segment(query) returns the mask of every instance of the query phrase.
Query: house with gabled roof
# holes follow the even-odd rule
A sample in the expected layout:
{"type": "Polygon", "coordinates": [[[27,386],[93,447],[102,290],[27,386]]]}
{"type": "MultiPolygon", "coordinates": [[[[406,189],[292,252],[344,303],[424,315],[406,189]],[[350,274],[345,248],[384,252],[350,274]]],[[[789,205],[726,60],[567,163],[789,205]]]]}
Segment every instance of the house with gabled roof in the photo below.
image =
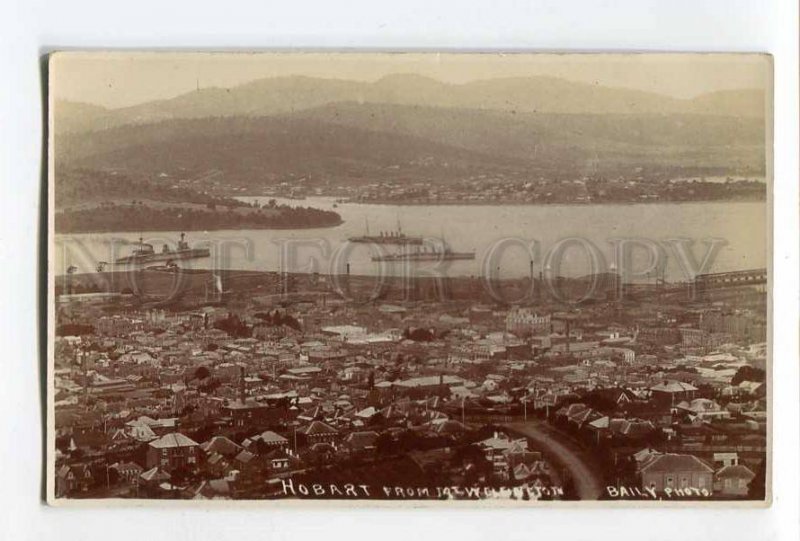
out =
{"type": "Polygon", "coordinates": [[[270,473],[277,474],[288,471],[292,466],[292,462],[297,462],[297,458],[284,448],[275,448],[262,457],[270,473]]]}
{"type": "Polygon", "coordinates": [[[766,385],[764,382],[748,381],[743,381],[739,383],[738,388],[744,394],[761,398],[766,396],[766,385]]]}
{"type": "Polygon", "coordinates": [[[150,468],[157,466],[165,470],[170,471],[181,468],[196,468],[198,461],[198,452],[199,444],[190,438],[178,432],[174,432],[165,435],[149,443],[147,451],[147,466],[150,468]]]}
{"type": "Polygon", "coordinates": [[[612,388],[598,389],[596,392],[619,406],[624,406],[640,399],[628,388],[614,387],[612,388]]]}
{"type": "Polygon", "coordinates": [[[584,426],[593,421],[604,417],[601,413],[591,408],[586,408],[580,411],[577,411],[570,415],[568,417],[569,422],[579,429],[583,428],[584,426]]]}
{"type": "Polygon", "coordinates": [[[160,486],[162,483],[167,482],[171,479],[171,475],[166,471],[155,465],[154,467],[140,474],[140,483],[149,488],[154,489],[160,486]]]}
{"type": "Polygon", "coordinates": [[[646,437],[653,433],[656,429],[652,422],[636,418],[620,418],[618,419],[612,419],[609,423],[609,429],[613,435],[634,440],[646,437]]]}
{"type": "Polygon", "coordinates": [[[199,500],[204,499],[208,500],[225,499],[230,499],[232,489],[229,480],[224,478],[220,478],[202,482],[195,492],[194,499],[199,500]]]}
{"type": "Polygon", "coordinates": [[[215,436],[199,445],[200,447],[207,456],[217,453],[227,457],[235,456],[240,451],[242,447],[225,436],[215,436]]]}
{"type": "Polygon", "coordinates": [[[270,426],[276,424],[290,417],[289,408],[257,401],[251,398],[240,397],[229,401],[221,407],[222,414],[229,418],[233,427],[242,428],[257,426],[270,426]]]}
{"type": "Polygon", "coordinates": [[[265,445],[269,447],[281,448],[287,446],[289,442],[287,438],[271,430],[268,430],[250,438],[253,442],[260,441],[265,445]]]}
{"type": "Polygon", "coordinates": [[[431,431],[438,436],[446,436],[452,438],[459,438],[472,430],[469,427],[460,421],[453,419],[436,419],[430,423],[431,431]]]}
{"type": "Polygon", "coordinates": [[[219,453],[213,453],[207,457],[205,463],[205,469],[215,475],[221,475],[228,470],[231,459],[227,458],[219,453]]]}
{"type": "Polygon", "coordinates": [[[566,421],[576,415],[585,411],[589,409],[587,405],[579,402],[575,402],[564,406],[558,409],[555,413],[555,418],[560,418],[566,421]]]}
{"type": "Polygon", "coordinates": [[[373,452],[376,448],[376,442],[378,438],[378,433],[374,431],[357,431],[349,434],[343,441],[341,447],[344,450],[349,453],[356,453],[373,452]]]}
{"type": "Polygon", "coordinates": [[[139,477],[144,470],[144,468],[135,462],[121,462],[113,465],[110,467],[116,470],[120,478],[131,484],[135,484],[139,482],[139,477]]]}
{"type": "Polygon", "coordinates": [[[256,472],[261,466],[256,454],[252,453],[246,449],[242,449],[236,456],[231,464],[231,468],[235,469],[249,476],[256,472]]]}
{"type": "Polygon", "coordinates": [[[298,432],[305,435],[309,444],[320,443],[331,443],[335,441],[339,438],[339,431],[327,424],[319,420],[315,420],[308,425],[299,429],[298,432]]]}
{"type": "Polygon", "coordinates": [[[64,465],[57,469],[56,474],[56,484],[55,489],[57,497],[63,497],[78,492],[84,492],[88,490],[93,480],[93,477],[90,468],[85,464],[74,464],[72,465],[64,465]]]}
{"type": "Polygon", "coordinates": [[[653,399],[662,403],[667,403],[673,405],[685,400],[693,400],[698,390],[694,385],[685,382],[672,380],[674,381],[664,381],[649,388],[650,389],[653,399]]]}
{"type": "Polygon", "coordinates": [[[584,429],[591,435],[592,440],[595,444],[599,444],[602,440],[611,436],[610,425],[610,418],[607,416],[601,416],[588,422],[584,425],[584,429]]]}
{"type": "Polygon", "coordinates": [[[699,398],[689,401],[683,401],[677,404],[676,408],[678,413],[682,413],[687,415],[694,420],[703,421],[717,419],[725,419],[730,417],[730,412],[726,409],[721,408],[719,404],[712,400],[704,398],[699,398]]]}
{"type": "Polygon", "coordinates": [[[714,490],[716,494],[733,497],[747,496],[750,483],[756,475],[749,467],[737,463],[724,466],[715,472],[714,477],[714,490]]]}
{"type": "Polygon", "coordinates": [[[127,423],[124,433],[129,437],[138,442],[148,442],[158,438],[158,437],[149,425],[145,424],[133,423],[135,424],[127,423]]]}
{"type": "Polygon", "coordinates": [[[137,419],[129,421],[125,424],[128,433],[138,441],[150,441],[142,438],[149,438],[152,433],[156,437],[171,431],[174,431],[177,426],[177,418],[170,418],[154,419],[143,414],[137,419]]]}
{"type": "Polygon", "coordinates": [[[639,464],[639,472],[642,489],[651,489],[661,493],[666,489],[694,489],[705,491],[709,494],[713,493],[713,487],[714,469],[709,465],[694,455],[667,453],[663,454],[653,454],[639,464]]]}
{"type": "Polygon", "coordinates": [[[525,462],[525,455],[528,454],[528,442],[526,438],[521,438],[513,439],[504,434],[495,432],[492,437],[482,440],[477,444],[485,454],[488,461],[492,463],[494,474],[504,477],[508,476],[509,465],[517,465],[525,462]]]}

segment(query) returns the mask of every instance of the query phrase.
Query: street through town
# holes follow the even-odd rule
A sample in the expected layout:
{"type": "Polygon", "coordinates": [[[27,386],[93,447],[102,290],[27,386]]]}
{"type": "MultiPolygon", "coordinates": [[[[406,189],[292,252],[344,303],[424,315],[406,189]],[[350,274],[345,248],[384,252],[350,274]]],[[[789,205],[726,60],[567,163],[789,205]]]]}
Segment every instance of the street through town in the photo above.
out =
{"type": "Polygon", "coordinates": [[[516,422],[505,425],[510,429],[519,433],[530,439],[537,446],[559,463],[558,465],[568,470],[573,480],[574,485],[580,500],[597,500],[603,492],[603,484],[600,476],[581,455],[580,450],[576,449],[576,445],[568,440],[562,435],[537,418],[526,422],[516,422]]]}

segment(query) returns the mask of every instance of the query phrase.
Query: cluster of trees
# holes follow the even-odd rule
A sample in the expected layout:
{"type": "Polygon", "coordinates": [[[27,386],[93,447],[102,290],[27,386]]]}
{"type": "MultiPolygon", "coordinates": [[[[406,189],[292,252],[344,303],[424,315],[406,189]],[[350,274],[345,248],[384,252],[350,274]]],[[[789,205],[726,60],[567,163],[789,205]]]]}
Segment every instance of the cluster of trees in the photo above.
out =
{"type": "Polygon", "coordinates": [[[151,206],[141,202],[121,205],[110,203],[90,208],[77,208],[65,209],[55,215],[55,230],[61,233],[114,232],[219,230],[226,229],[294,229],[337,226],[341,223],[341,216],[335,212],[311,208],[291,207],[283,206],[265,210],[259,208],[254,210],[228,209],[224,210],[181,206],[159,207],[151,206]]]}
{"type": "Polygon", "coordinates": [[[406,328],[403,333],[403,338],[419,342],[427,342],[444,337],[450,332],[447,330],[439,331],[435,329],[415,328],[406,328]]]}
{"type": "Polygon", "coordinates": [[[60,170],[55,192],[55,203],[57,208],[94,201],[100,196],[106,200],[120,199],[131,200],[148,199],[169,202],[192,203],[218,206],[224,206],[229,208],[250,206],[248,203],[229,198],[223,198],[196,191],[187,187],[175,187],[172,180],[151,180],[147,178],[135,178],[125,174],[117,174],[104,171],[87,169],[60,170]]]}
{"type": "Polygon", "coordinates": [[[56,336],[75,336],[90,335],[94,334],[94,326],[87,324],[68,323],[56,326],[56,336]]]}
{"type": "Polygon", "coordinates": [[[415,450],[430,450],[445,447],[453,442],[445,436],[431,437],[420,434],[412,430],[406,430],[393,437],[389,432],[384,432],[379,435],[375,442],[376,450],[377,454],[382,456],[397,455],[402,455],[415,450]]]}
{"type": "Polygon", "coordinates": [[[746,365],[738,369],[738,370],[731,380],[731,385],[738,385],[744,381],[748,381],[761,382],[765,381],[766,372],[762,369],[746,365]]]}
{"type": "Polygon", "coordinates": [[[210,371],[206,366],[200,366],[195,370],[194,375],[195,379],[199,380],[203,380],[211,376],[210,371]]]}
{"type": "Polygon", "coordinates": [[[67,283],[67,280],[59,280],[55,287],[55,293],[57,297],[63,294],[76,294],[93,293],[104,292],[96,283],[85,283],[76,279],[73,283],[67,283]]]}
{"type": "Polygon", "coordinates": [[[221,381],[212,375],[209,369],[205,366],[199,366],[194,373],[194,377],[199,383],[198,388],[202,393],[211,394],[221,385],[221,381]]]}
{"type": "Polygon", "coordinates": [[[275,310],[270,312],[260,312],[255,314],[255,317],[263,321],[270,326],[280,326],[285,325],[298,331],[301,331],[301,326],[298,320],[289,314],[279,310],[275,310]]]}
{"type": "MultiPolygon", "coordinates": [[[[226,332],[231,336],[235,338],[247,338],[252,336],[253,328],[248,325],[236,314],[229,313],[226,317],[218,320],[213,323],[214,328],[222,330],[226,332]]],[[[271,326],[280,326],[284,325],[292,328],[296,330],[301,330],[301,325],[299,321],[289,314],[278,310],[270,312],[260,312],[255,314],[256,318],[271,326]]],[[[212,348],[216,349],[218,346],[210,344],[207,349],[212,348]]]]}
{"type": "Polygon", "coordinates": [[[229,313],[226,317],[218,320],[213,323],[214,328],[225,331],[230,336],[237,338],[249,338],[252,334],[252,328],[247,325],[238,315],[229,313]]]}

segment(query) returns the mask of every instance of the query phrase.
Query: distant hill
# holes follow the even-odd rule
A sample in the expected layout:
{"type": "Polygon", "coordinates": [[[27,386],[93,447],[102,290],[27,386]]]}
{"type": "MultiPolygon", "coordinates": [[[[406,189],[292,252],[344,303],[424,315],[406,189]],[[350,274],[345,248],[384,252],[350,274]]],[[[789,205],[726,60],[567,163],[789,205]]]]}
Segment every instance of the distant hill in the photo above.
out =
{"type": "Polygon", "coordinates": [[[646,167],[655,164],[672,167],[711,167],[764,169],[764,124],[762,119],[686,114],[579,114],[523,113],[507,111],[442,108],[377,104],[340,103],[296,113],[296,118],[311,118],[325,122],[375,131],[408,135],[490,155],[521,160],[531,166],[549,169],[553,166],[565,167],[571,171],[582,168],[588,161],[606,162],[610,165],[628,163],[646,167]]]}
{"type": "Polygon", "coordinates": [[[678,99],[650,92],[586,84],[548,77],[508,78],[475,81],[462,84],[451,84],[416,75],[398,74],[388,76],[374,82],[366,82],[293,76],[258,80],[232,88],[204,88],[169,99],[149,102],[125,108],[110,110],[99,108],[89,111],[86,105],[56,103],[56,132],[61,133],[103,129],[128,124],[142,124],[174,119],[220,116],[262,116],[296,112],[338,102],[365,104],[417,105],[431,107],[524,112],[578,114],[681,114],[764,118],[765,93],[757,90],[735,90],[710,93],[691,99],[678,99]]]}
{"type": "Polygon", "coordinates": [[[239,117],[164,121],[159,123],[115,128],[102,132],[59,137],[55,145],[56,171],[76,168],[117,171],[132,175],[170,175],[165,181],[205,177],[212,171],[219,171],[226,180],[255,185],[273,184],[288,177],[309,177],[315,181],[373,181],[377,178],[454,180],[474,171],[501,171],[508,168],[520,169],[526,165],[522,160],[488,155],[408,135],[373,131],[290,115],[286,116],[249,118],[239,117]]]}
{"type": "Polygon", "coordinates": [[[451,183],[471,175],[510,172],[559,178],[590,174],[630,174],[637,168],[664,170],[716,170],[722,173],[743,172],[764,172],[763,121],[759,119],[693,115],[628,114],[549,114],[346,102],[272,116],[181,119],[57,137],[55,148],[58,167],[114,170],[151,175],[163,173],[182,178],[197,178],[217,170],[227,179],[254,185],[272,184],[288,178],[309,177],[315,182],[364,182],[409,179],[451,183]]]}
{"type": "Polygon", "coordinates": [[[207,88],[172,98],[114,110],[73,102],[57,102],[54,107],[56,171],[80,169],[114,171],[134,176],[163,178],[166,184],[182,179],[213,178],[240,186],[261,186],[300,179],[315,185],[355,184],[389,180],[440,183],[458,182],[476,176],[562,179],[596,175],[635,177],[641,173],[656,178],[687,174],[763,174],[765,170],[764,92],[750,90],[714,92],[687,101],[647,92],[585,84],[544,77],[494,79],[453,85],[422,76],[398,74],[372,82],[308,78],[296,76],[258,80],[229,89],[207,88]]]}

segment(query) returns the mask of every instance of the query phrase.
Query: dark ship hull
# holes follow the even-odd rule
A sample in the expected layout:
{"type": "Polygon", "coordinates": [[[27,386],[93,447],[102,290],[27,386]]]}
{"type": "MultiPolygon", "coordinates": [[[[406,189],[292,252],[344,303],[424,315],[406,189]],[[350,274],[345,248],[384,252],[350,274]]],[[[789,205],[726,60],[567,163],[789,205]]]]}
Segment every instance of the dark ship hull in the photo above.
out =
{"type": "Polygon", "coordinates": [[[372,261],[384,262],[407,261],[441,261],[464,260],[475,260],[475,252],[421,252],[419,253],[406,253],[381,255],[372,257],[372,261]]]}
{"type": "Polygon", "coordinates": [[[349,242],[360,243],[364,243],[384,245],[422,245],[423,241],[422,237],[394,236],[359,236],[357,237],[352,237],[348,239],[349,242]]]}
{"type": "Polygon", "coordinates": [[[170,249],[168,245],[164,244],[161,252],[156,252],[153,248],[152,244],[145,243],[140,236],[137,247],[131,255],[119,258],[114,262],[117,264],[143,264],[157,262],[168,262],[176,260],[181,260],[210,257],[210,250],[206,248],[190,248],[185,239],[185,233],[181,233],[180,239],[177,244],[177,250],[170,249]]]}
{"type": "Polygon", "coordinates": [[[116,260],[116,264],[127,264],[132,263],[139,264],[175,260],[180,260],[210,257],[210,249],[200,248],[202,249],[191,249],[140,255],[139,254],[123,257],[116,260]]]}

